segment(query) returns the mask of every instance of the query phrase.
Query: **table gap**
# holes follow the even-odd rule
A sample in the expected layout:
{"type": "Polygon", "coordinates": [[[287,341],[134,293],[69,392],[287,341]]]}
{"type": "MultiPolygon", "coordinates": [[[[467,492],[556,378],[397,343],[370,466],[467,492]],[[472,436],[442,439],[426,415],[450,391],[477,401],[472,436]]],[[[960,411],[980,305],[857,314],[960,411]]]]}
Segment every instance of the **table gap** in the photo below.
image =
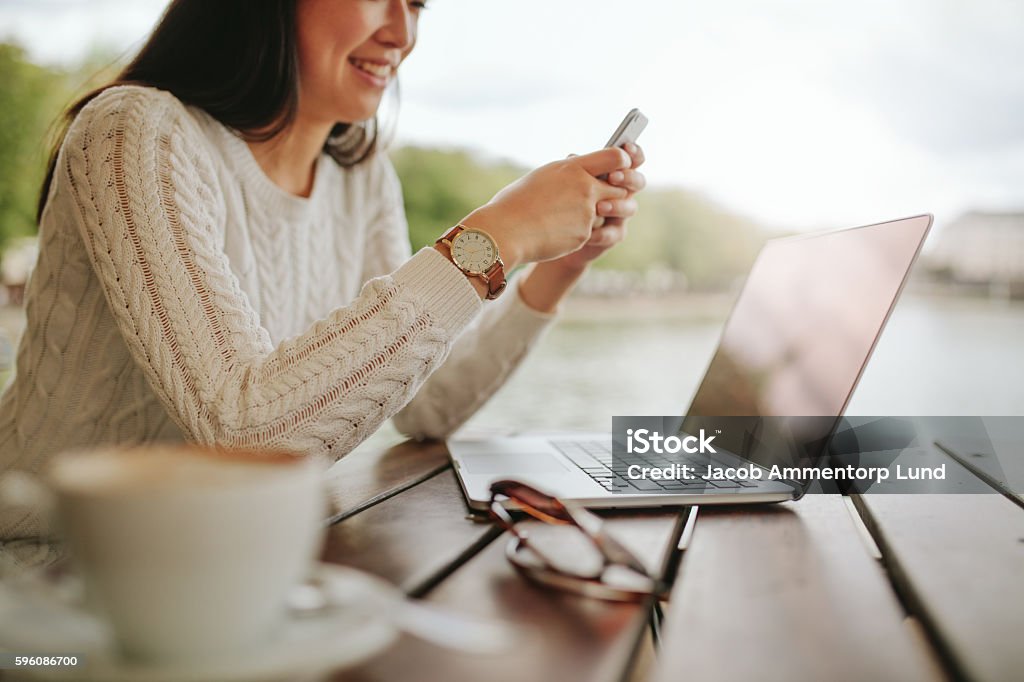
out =
{"type": "Polygon", "coordinates": [[[918,596],[914,592],[909,580],[890,546],[864,503],[861,495],[850,495],[851,499],[860,516],[860,518],[880,553],[880,563],[895,596],[907,617],[913,619],[916,625],[916,634],[918,639],[927,643],[928,648],[938,660],[949,678],[959,680],[971,679],[944,640],[937,627],[928,616],[927,612],[918,596]]]}
{"type": "Polygon", "coordinates": [[[451,468],[451,463],[445,463],[421,476],[411,479],[370,498],[352,508],[329,517],[325,522],[325,526],[331,526],[362,512],[401,493],[425,482],[451,468]]]}

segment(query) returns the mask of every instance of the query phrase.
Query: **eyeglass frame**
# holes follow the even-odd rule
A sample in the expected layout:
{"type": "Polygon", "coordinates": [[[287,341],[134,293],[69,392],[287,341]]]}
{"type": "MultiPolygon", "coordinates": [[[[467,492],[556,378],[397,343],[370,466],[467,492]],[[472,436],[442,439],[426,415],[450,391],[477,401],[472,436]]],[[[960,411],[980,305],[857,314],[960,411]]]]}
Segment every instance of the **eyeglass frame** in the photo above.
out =
{"type": "Polygon", "coordinates": [[[490,516],[512,535],[506,549],[506,557],[518,572],[534,582],[572,593],[608,601],[627,602],[641,602],[651,598],[662,599],[667,597],[668,586],[660,579],[654,576],[632,552],[603,530],[604,520],[581,506],[560,499],[519,481],[504,479],[491,484],[490,516]],[[596,576],[586,576],[563,570],[541,550],[529,542],[529,534],[520,528],[499,496],[516,503],[514,508],[546,524],[574,526],[591,542],[602,559],[602,568],[596,576]],[[611,566],[623,567],[650,581],[650,589],[638,590],[606,583],[602,578],[611,566]],[[520,557],[523,549],[528,550],[542,562],[540,566],[526,562],[520,557]]]}

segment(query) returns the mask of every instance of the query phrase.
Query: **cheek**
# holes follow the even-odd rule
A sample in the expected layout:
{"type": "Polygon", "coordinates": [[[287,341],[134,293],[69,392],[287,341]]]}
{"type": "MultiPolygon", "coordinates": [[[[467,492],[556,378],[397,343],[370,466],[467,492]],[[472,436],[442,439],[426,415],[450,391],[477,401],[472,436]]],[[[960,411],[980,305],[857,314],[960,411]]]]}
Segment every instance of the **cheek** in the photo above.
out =
{"type": "Polygon", "coordinates": [[[304,89],[315,85],[323,81],[325,75],[325,67],[328,62],[327,56],[331,45],[326,39],[325,31],[312,19],[305,21],[300,13],[297,24],[297,52],[300,83],[304,89]]]}
{"type": "Polygon", "coordinates": [[[365,14],[351,10],[359,4],[334,0],[301,0],[296,9],[296,39],[301,83],[313,86],[322,86],[333,82],[342,71],[349,55],[359,46],[371,37],[373,30],[365,14]]]}

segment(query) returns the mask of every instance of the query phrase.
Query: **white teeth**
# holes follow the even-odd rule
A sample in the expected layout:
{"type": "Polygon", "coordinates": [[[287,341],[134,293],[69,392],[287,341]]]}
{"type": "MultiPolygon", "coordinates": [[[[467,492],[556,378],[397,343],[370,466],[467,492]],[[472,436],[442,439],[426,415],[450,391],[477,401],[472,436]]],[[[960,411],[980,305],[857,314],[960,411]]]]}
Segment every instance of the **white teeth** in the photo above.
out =
{"type": "Polygon", "coordinates": [[[379,64],[357,59],[352,59],[351,63],[358,68],[368,73],[381,78],[388,78],[392,73],[393,69],[390,64],[379,64]]]}

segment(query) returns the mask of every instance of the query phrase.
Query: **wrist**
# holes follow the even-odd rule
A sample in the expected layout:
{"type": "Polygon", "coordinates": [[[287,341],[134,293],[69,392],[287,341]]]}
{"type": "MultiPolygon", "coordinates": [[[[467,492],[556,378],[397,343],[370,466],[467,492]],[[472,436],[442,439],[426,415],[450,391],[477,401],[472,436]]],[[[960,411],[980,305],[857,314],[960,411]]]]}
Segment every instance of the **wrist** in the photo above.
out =
{"type": "Polygon", "coordinates": [[[493,209],[485,206],[473,211],[459,222],[466,227],[481,230],[490,235],[497,245],[498,253],[505,266],[505,269],[508,273],[523,262],[523,257],[514,240],[509,238],[503,222],[493,209]]]}
{"type": "Polygon", "coordinates": [[[556,273],[562,277],[577,279],[583,275],[588,269],[592,261],[572,258],[573,254],[569,254],[568,256],[540,263],[537,266],[556,273]]]}
{"type": "Polygon", "coordinates": [[[519,285],[520,297],[527,306],[541,313],[550,314],[556,313],[561,302],[572,289],[587,268],[572,268],[562,267],[555,260],[536,264],[524,275],[519,285]]]}

